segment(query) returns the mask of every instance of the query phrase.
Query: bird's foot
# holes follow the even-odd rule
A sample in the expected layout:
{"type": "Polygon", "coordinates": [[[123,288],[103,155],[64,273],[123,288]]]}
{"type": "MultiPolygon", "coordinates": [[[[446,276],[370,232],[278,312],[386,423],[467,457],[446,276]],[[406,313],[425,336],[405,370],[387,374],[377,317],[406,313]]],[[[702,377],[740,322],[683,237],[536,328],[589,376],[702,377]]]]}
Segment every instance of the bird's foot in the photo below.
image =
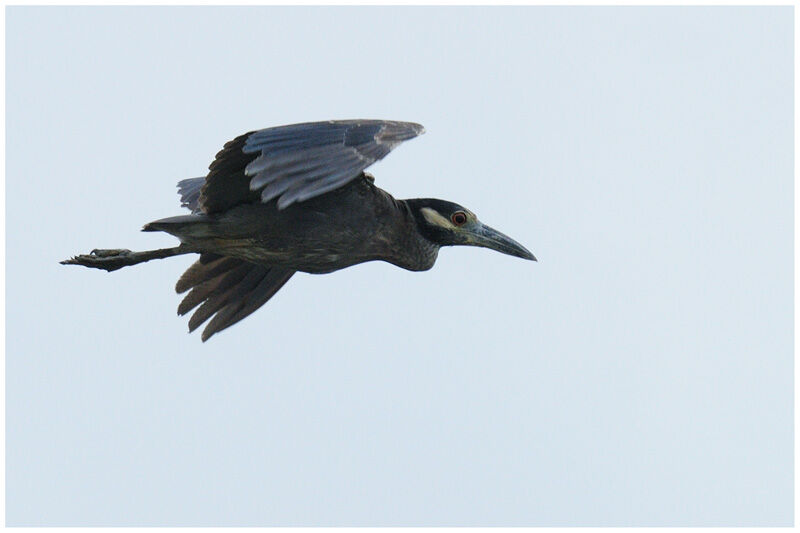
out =
{"type": "Polygon", "coordinates": [[[86,267],[102,269],[110,272],[131,264],[130,256],[134,253],[127,249],[96,249],[87,254],[82,254],[60,262],[66,265],[72,264],[79,265],[86,267]]]}

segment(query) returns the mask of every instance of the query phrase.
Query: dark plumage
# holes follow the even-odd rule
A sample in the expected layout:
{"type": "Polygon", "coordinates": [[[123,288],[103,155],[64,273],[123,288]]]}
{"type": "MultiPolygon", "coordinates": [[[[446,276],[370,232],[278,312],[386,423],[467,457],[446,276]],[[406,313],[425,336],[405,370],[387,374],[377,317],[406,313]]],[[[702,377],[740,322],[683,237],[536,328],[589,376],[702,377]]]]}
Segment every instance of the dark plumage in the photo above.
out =
{"type": "Polygon", "coordinates": [[[534,256],[517,242],[479,222],[473,213],[455,203],[433,199],[397,200],[374,185],[374,179],[363,171],[399,144],[424,132],[419,124],[374,120],[348,120],[297,124],[249,132],[225,144],[209,168],[208,176],[183,180],[178,183],[181,205],[191,210],[192,214],[162,219],[146,224],[143,231],[164,231],[181,239],[178,247],[142,252],[123,250],[99,250],[61,262],[103,269],[110,271],[149,260],[188,253],[200,253],[199,259],[182,275],[176,286],[178,294],[188,291],[177,311],[182,315],[194,310],[189,322],[190,332],[211,318],[202,335],[203,341],[247,316],[269,300],[296,272],[326,273],[367,261],[382,260],[415,272],[432,268],[440,247],[451,245],[481,246],[534,261],[534,256]]]}

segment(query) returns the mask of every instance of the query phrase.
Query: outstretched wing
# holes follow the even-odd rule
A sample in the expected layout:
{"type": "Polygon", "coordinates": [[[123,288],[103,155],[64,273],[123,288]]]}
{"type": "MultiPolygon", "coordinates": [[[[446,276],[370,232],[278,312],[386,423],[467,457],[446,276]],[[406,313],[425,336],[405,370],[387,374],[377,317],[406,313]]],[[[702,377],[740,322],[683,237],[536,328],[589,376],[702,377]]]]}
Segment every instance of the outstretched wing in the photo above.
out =
{"type": "Polygon", "coordinates": [[[190,290],[178,307],[178,315],[184,315],[199,305],[189,320],[189,331],[191,332],[211,317],[201,336],[203,342],[216,333],[236,323],[252,313],[269,300],[293,275],[295,271],[252,264],[235,258],[221,256],[214,254],[201,254],[200,258],[180,277],[175,290],[180,293],[190,290]]]}
{"type": "MultiPolygon", "coordinates": [[[[268,202],[276,198],[279,209],[323,194],[340,187],[359,176],[363,170],[384,157],[400,143],[424,133],[424,128],[419,124],[403,122],[375,120],[344,120],[296,124],[265,129],[247,133],[227,143],[209,167],[209,172],[194,205],[205,213],[220,212],[240,203],[268,202]]],[[[192,188],[188,187],[186,191],[181,190],[183,205],[192,208],[192,188]]],[[[189,183],[194,184],[193,180],[185,180],[178,185],[189,183]]]]}

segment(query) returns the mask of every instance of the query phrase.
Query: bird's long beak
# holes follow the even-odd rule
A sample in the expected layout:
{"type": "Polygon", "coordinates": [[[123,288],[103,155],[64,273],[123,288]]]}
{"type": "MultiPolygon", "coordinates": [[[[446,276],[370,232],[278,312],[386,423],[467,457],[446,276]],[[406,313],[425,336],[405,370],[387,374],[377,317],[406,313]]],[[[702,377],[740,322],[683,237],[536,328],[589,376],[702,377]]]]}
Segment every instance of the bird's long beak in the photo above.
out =
{"type": "Polygon", "coordinates": [[[529,260],[537,261],[534,255],[522,245],[504,234],[488,226],[476,221],[476,227],[472,228],[469,234],[469,240],[468,244],[488,248],[506,254],[529,260]]]}

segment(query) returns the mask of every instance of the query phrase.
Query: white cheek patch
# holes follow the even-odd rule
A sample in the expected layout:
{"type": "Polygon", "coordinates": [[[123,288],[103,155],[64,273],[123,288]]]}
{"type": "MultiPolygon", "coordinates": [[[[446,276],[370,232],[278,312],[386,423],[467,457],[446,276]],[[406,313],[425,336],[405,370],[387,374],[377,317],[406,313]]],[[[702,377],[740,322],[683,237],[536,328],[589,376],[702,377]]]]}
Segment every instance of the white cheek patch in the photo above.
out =
{"type": "Polygon", "coordinates": [[[448,229],[453,229],[456,227],[451,223],[449,219],[443,216],[435,210],[427,207],[422,207],[421,211],[424,217],[428,223],[448,229]]]}

